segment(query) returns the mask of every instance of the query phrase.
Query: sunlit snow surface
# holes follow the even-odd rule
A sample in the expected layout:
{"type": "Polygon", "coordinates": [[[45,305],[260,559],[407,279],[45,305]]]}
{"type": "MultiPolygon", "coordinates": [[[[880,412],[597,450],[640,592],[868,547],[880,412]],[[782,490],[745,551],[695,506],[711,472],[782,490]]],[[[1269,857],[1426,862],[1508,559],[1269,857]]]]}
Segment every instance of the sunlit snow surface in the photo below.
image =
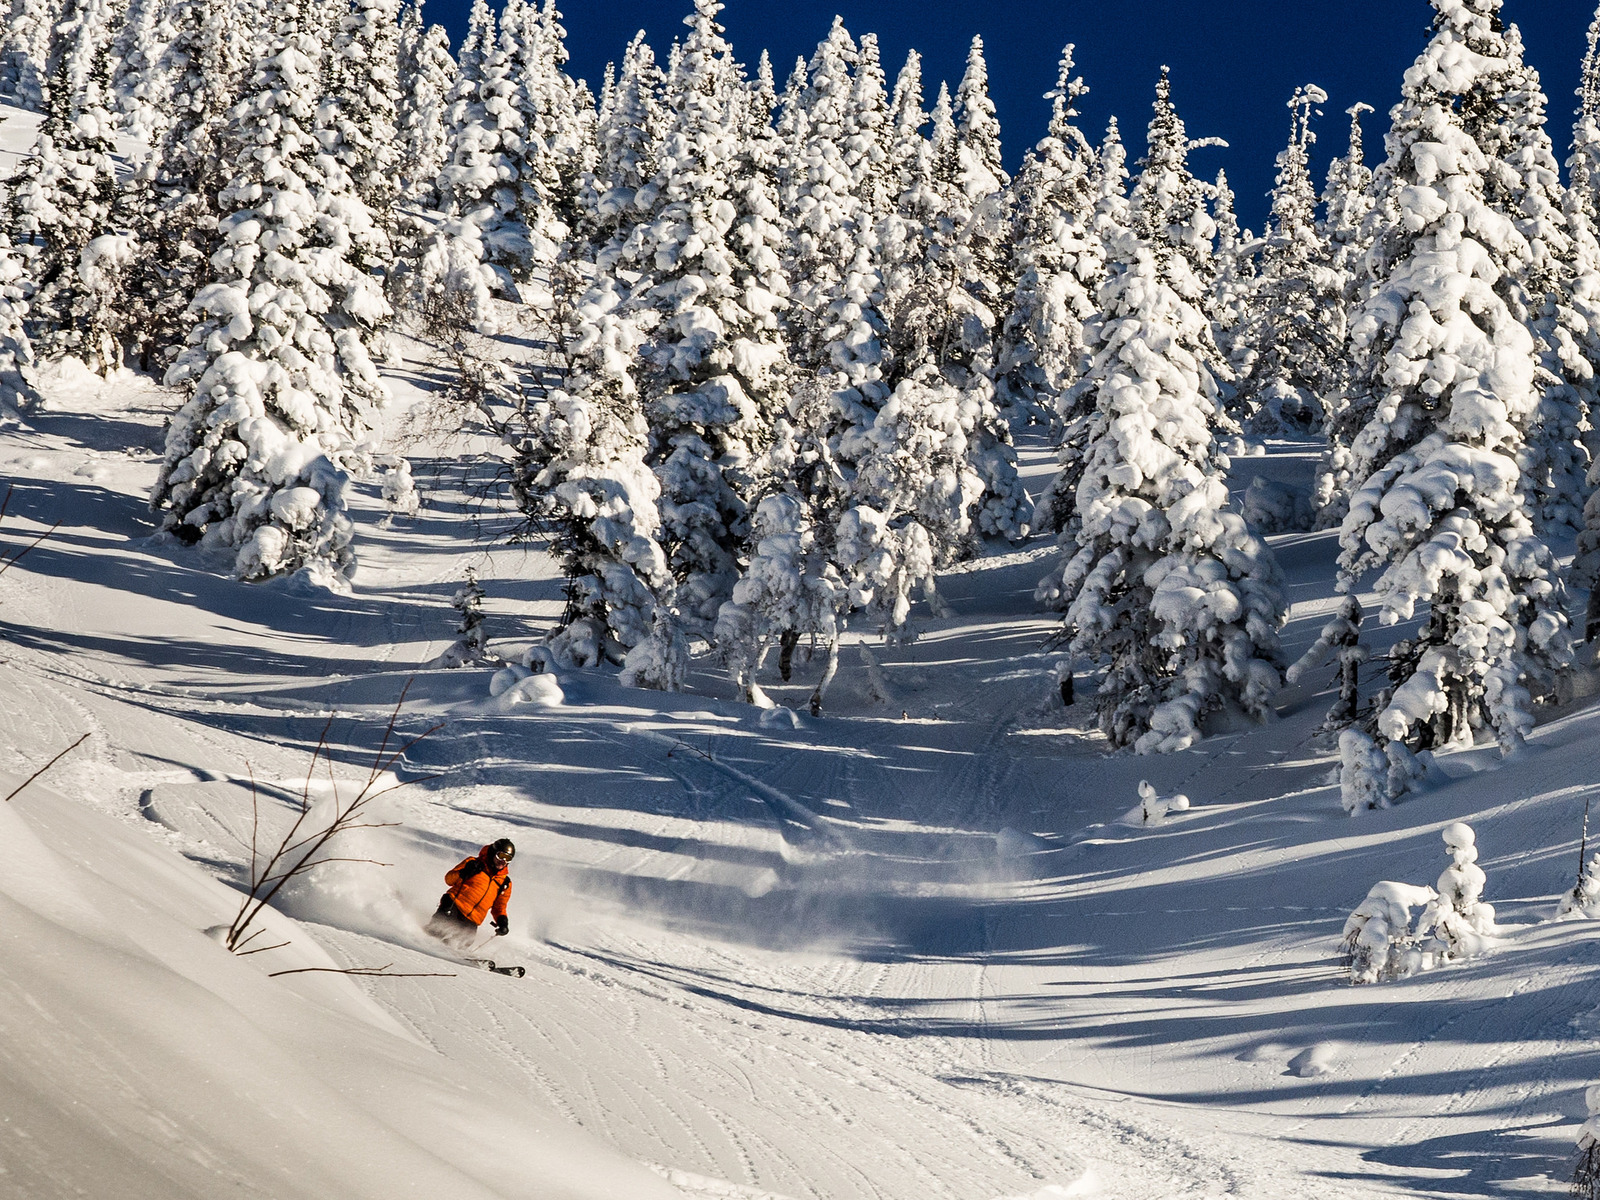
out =
{"type": "MultiPolygon", "coordinates": [[[[355,489],[360,565],[352,595],[230,581],[189,550],[156,542],[145,503],[171,398],[129,377],[106,384],[60,369],[46,375],[46,409],[0,427],[0,486],[17,485],[0,554],[60,521],[62,527],[0,582],[0,795],[83,732],[86,745],[0,812],[0,1197],[481,1196],[895,1198],[1506,1196],[1561,1193],[1587,1084],[1600,1076],[1600,948],[1594,923],[1548,921],[1573,876],[1584,801],[1596,789],[1596,709],[1582,698],[1547,719],[1514,763],[1484,749],[1440,757],[1448,781],[1387,811],[1346,818],[1314,730],[1332,699],[1328,668],[1281,695],[1278,723],[1216,736],[1174,757],[1105,757],[1087,702],[1062,710],[1033,583],[1049,566],[1050,546],[1003,547],[940,581],[954,617],[919,615],[920,641],[862,652],[853,633],[823,719],[803,715],[820,661],[759,681],[781,710],[745,708],[703,656],[686,695],[620,689],[612,671],[572,671],[490,695],[494,669],[419,670],[451,641],[450,598],[470,564],[486,582],[491,646],[514,658],[560,614],[560,578],[542,552],[475,541],[462,446],[407,447],[426,508],[389,520],[376,479],[355,489]],[[397,767],[414,784],[385,799],[388,827],[362,831],[342,863],[288,894],[268,933],[286,948],[235,959],[203,932],[230,919],[249,856],[253,775],[266,829],[280,830],[326,721],[341,788],[364,776],[389,708],[414,673],[401,732],[443,724],[397,767]],[[1431,884],[1446,865],[1438,830],[1470,821],[1506,942],[1489,956],[1401,983],[1351,988],[1336,956],[1343,920],[1379,879],[1431,884]],[[492,952],[529,968],[522,981],[462,969],[420,933],[450,864],[497,835],[517,840],[512,931],[492,952]],[[390,979],[270,971],[335,964],[452,975],[390,979]],[[1191,804],[1138,822],[1140,780],[1191,804]]],[[[1289,658],[1305,650],[1333,610],[1334,534],[1274,536],[1290,586],[1289,658]]],[[[1308,482],[1313,450],[1276,444],[1234,477],[1308,482]]],[[[416,357],[394,369],[393,434],[431,375],[416,357]]],[[[1025,455],[1035,492],[1051,467],[1036,444],[1025,455]]],[[[0,148],[28,137],[15,120],[0,127],[0,148]]]]}

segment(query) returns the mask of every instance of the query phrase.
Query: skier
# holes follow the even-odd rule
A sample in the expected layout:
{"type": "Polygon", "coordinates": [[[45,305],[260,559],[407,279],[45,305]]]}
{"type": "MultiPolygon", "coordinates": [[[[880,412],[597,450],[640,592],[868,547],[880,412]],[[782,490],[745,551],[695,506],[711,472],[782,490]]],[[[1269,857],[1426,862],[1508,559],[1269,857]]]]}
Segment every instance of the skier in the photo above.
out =
{"type": "Polygon", "coordinates": [[[428,924],[429,931],[442,940],[454,944],[471,944],[487,916],[493,913],[495,936],[509,933],[507,909],[512,886],[507,869],[516,849],[510,839],[502,838],[483,847],[476,856],[466,859],[446,873],[445,878],[451,889],[441,897],[438,909],[428,924]]]}

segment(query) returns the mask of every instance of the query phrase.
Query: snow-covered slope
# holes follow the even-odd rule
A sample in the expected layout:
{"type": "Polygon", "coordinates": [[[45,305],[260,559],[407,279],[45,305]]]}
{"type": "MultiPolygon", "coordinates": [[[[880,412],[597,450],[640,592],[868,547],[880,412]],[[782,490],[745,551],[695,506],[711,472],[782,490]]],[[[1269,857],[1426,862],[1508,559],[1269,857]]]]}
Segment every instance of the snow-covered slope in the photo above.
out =
{"type": "MultiPolygon", "coordinates": [[[[1547,920],[1573,875],[1597,718],[1585,700],[1549,720],[1512,764],[1485,749],[1443,757],[1437,785],[1391,810],[1345,818],[1312,732],[1328,702],[1326,670],[1282,697],[1280,720],[1168,757],[1106,757],[1084,706],[1061,709],[1032,588],[1049,548],[998,552],[942,581],[954,611],[905,648],[851,643],[826,718],[744,708],[714,673],[677,697],[622,689],[608,672],[559,672],[559,704],[490,697],[490,670],[417,671],[449,638],[448,599],[468,562],[484,569],[493,642],[515,651],[559,611],[559,580],[538,552],[477,544],[450,477],[417,463],[433,506],[389,522],[371,484],[358,497],[362,562],[352,597],[228,582],[180,547],[153,544],[143,503],[165,398],[136,384],[55,374],[48,409],[0,432],[0,475],[17,490],[0,542],[13,550],[57,520],[61,528],[0,581],[0,783],[6,790],[82,732],[90,741],[1,812],[0,1088],[7,1124],[0,1195],[309,1194],[706,1195],[818,1197],[1193,1196],[1503,1195],[1559,1191],[1600,1031],[1595,927],[1547,920]],[[400,777],[439,776],[391,794],[387,828],[365,831],[350,853],[392,865],[334,864],[284,903],[279,950],[235,959],[202,931],[230,918],[248,854],[251,774],[276,829],[327,719],[341,778],[363,771],[396,696],[414,673],[401,730],[443,725],[408,754],[400,777]],[[1439,828],[1472,821],[1507,940],[1484,958],[1396,984],[1351,988],[1335,954],[1343,919],[1377,879],[1430,883],[1446,864],[1439,828]],[[512,935],[494,949],[530,967],[521,982],[461,969],[419,932],[451,861],[499,834],[518,840],[512,935]],[[1194,803],[1152,827],[1127,820],[1143,778],[1194,803]],[[381,979],[268,972],[334,963],[448,975],[381,979]]],[[[1308,644],[1331,608],[1328,534],[1275,538],[1292,583],[1291,654],[1308,644]]],[[[1310,458],[1284,446],[1236,473],[1305,477],[1310,458]]],[[[799,708],[813,681],[806,662],[775,698],[799,708]]]]}

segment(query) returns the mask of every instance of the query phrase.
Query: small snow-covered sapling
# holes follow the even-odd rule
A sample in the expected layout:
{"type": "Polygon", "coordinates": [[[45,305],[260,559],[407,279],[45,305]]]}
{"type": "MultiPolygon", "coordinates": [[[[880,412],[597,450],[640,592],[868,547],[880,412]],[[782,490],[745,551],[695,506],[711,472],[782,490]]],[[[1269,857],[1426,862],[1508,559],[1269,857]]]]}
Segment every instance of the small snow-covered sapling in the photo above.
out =
{"type": "Polygon", "coordinates": [[[1317,640],[1300,659],[1290,666],[1284,677],[1289,684],[1296,684],[1307,674],[1331,658],[1336,659],[1339,669],[1339,698],[1326,716],[1322,728],[1330,731],[1347,727],[1355,717],[1358,705],[1359,667],[1369,659],[1369,652],[1360,644],[1359,630],[1363,615],[1360,604],[1354,596],[1346,595],[1334,617],[1323,627],[1317,640]]]}
{"type": "Polygon", "coordinates": [[[653,620],[651,634],[627,652],[619,678],[623,686],[673,692],[681,691],[685,683],[689,659],[688,641],[682,625],[675,616],[663,609],[658,609],[653,620]]]}
{"type": "Polygon", "coordinates": [[[1558,910],[1558,916],[1574,915],[1588,917],[1600,915],[1600,851],[1588,858],[1574,888],[1563,894],[1558,910]]]}
{"type": "Polygon", "coordinates": [[[1351,817],[1364,810],[1389,807],[1388,779],[1389,765],[1384,753],[1370,735],[1357,727],[1348,727],[1341,732],[1339,740],[1341,803],[1351,817]]]}
{"type": "Polygon", "coordinates": [[[1497,930],[1494,907],[1481,899],[1486,880],[1485,872],[1478,866],[1474,832],[1466,823],[1454,822],[1440,831],[1451,863],[1441,874],[1437,882],[1438,897],[1424,913],[1419,924],[1419,933],[1432,932],[1433,936],[1424,948],[1440,959],[1450,960],[1468,957],[1485,949],[1497,930]]]}
{"type": "Polygon", "coordinates": [[[1341,732],[1339,740],[1341,801],[1346,811],[1353,816],[1364,810],[1386,808],[1402,795],[1419,790],[1427,774],[1427,758],[1412,753],[1404,742],[1389,740],[1381,742],[1362,729],[1351,725],[1341,732]]]}
{"type": "Polygon", "coordinates": [[[1367,983],[1402,977],[1450,961],[1468,957],[1488,947],[1497,931],[1493,906],[1481,899],[1486,877],[1476,863],[1477,853],[1473,829],[1458,821],[1440,831],[1451,862],[1437,880],[1437,889],[1388,881],[1376,884],[1346,922],[1342,946],[1350,958],[1352,983],[1367,983]],[[1411,907],[1424,905],[1414,931],[1410,928],[1411,907]]]}
{"type": "Polygon", "coordinates": [[[1056,661],[1053,670],[1053,674],[1057,684],[1060,697],[1064,707],[1071,707],[1075,703],[1073,661],[1070,657],[1056,661]]]}
{"type": "Polygon", "coordinates": [[[416,516],[422,502],[416,488],[408,460],[402,456],[398,456],[393,464],[383,474],[381,484],[383,500],[393,513],[410,517],[416,516]]]}
{"type": "Polygon", "coordinates": [[[1342,947],[1350,959],[1351,982],[1359,984],[1398,978],[1411,973],[1421,965],[1417,937],[1411,928],[1412,908],[1430,905],[1439,898],[1432,888],[1392,881],[1382,881],[1372,887],[1366,897],[1350,916],[1344,926],[1342,947]]]}
{"type": "Polygon", "coordinates": [[[455,630],[457,637],[455,641],[431,665],[452,668],[481,663],[488,657],[486,630],[483,623],[482,605],[485,595],[474,568],[467,567],[465,584],[452,596],[451,605],[458,615],[455,630]]]}
{"type": "Polygon", "coordinates": [[[478,579],[474,568],[467,567],[464,586],[457,591],[452,600],[452,607],[460,614],[456,629],[462,644],[472,651],[475,656],[481,656],[486,647],[486,631],[483,626],[482,603],[486,595],[478,579]]]}
{"type": "Polygon", "coordinates": [[[1589,814],[1592,795],[1586,794],[1580,843],[1578,876],[1574,888],[1563,895],[1557,913],[1558,918],[1574,915],[1589,917],[1600,914],[1600,851],[1590,856],[1588,848],[1589,814]]]}
{"type": "Polygon", "coordinates": [[[1147,781],[1141,780],[1138,789],[1141,800],[1143,823],[1148,824],[1160,823],[1169,813],[1187,810],[1190,806],[1189,798],[1181,793],[1166,797],[1159,796],[1154,786],[1147,781]]]}

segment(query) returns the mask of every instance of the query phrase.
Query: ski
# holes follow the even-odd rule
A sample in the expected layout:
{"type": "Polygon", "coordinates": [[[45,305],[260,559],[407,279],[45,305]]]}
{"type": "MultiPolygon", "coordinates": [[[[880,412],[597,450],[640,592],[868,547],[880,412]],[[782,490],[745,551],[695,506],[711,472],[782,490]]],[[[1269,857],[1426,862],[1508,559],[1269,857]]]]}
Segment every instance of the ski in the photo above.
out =
{"type": "Polygon", "coordinates": [[[497,965],[492,959],[467,959],[473,965],[495,973],[517,978],[525,976],[525,968],[519,965],[503,966],[497,965]]]}

